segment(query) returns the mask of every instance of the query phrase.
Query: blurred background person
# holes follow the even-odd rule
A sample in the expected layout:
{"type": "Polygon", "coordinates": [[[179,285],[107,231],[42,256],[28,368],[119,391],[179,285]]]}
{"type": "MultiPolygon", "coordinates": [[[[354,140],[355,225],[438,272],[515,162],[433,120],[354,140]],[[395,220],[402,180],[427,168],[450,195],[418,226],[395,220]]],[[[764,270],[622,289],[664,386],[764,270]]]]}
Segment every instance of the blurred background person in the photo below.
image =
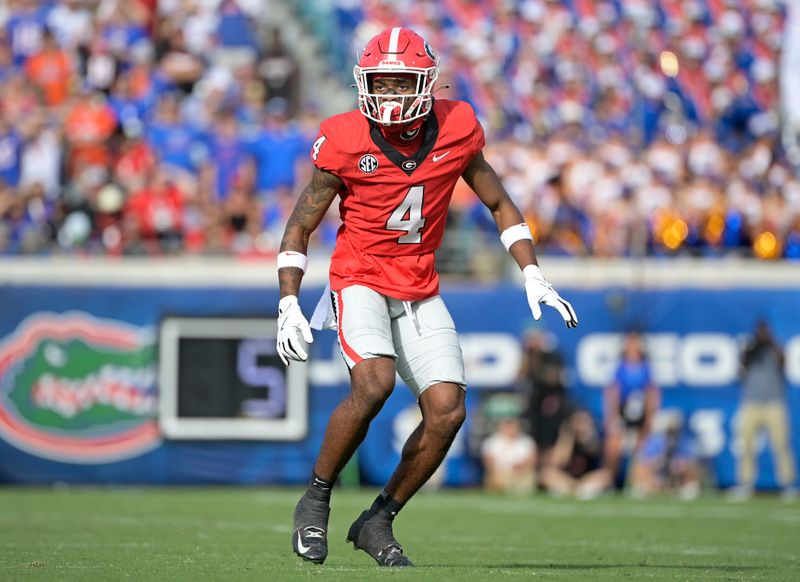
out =
{"type": "Polygon", "coordinates": [[[650,367],[645,354],[642,336],[637,332],[629,332],[624,340],[621,357],[616,369],[613,380],[606,388],[603,395],[604,453],[605,463],[616,479],[620,479],[621,462],[624,457],[628,458],[634,456],[650,432],[653,419],[660,405],[660,390],[653,381],[650,367]]]}
{"type": "Polygon", "coordinates": [[[777,480],[785,499],[794,499],[798,493],[795,487],[796,469],[789,438],[791,433],[789,415],[786,403],[786,385],[784,375],[784,356],[782,348],[775,339],[768,323],[764,320],[759,320],[750,339],[743,352],[741,361],[742,371],[742,392],[739,413],[739,432],[740,452],[737,486],[729,493],[733,499],[745,499],[752,496],[756,480],[756,444],[759,433],[762,429],[767,431],[777,470],[777,480]]]}
{"type": "Polygon", "coordinates": [[[675,493],[685,500],[695,499],[701,491],[699,464],[691,439],[683,430],[683,421],[682,414],[679,410],[660,411],[654,423],[653,431],[647,435],[641,447],[633,459],[633,463],[630,473],[630,491],[632,496],[637,498],[660,493],[675,493]]]}
{"type": "Polygon", "coordinates": [[[547,464],[550,453],[558,438],[561,425],[570,413],[572,406],[567,395],[564,379],[564,358],[558,350],[553,335],[536,328],[527,329],[523,337],[523,359],[517,383],[517,389],[523,400],[523,417],[527,422],[529,433],[536,442],[539,466],[547,464]]]}
{"type": "Polygon", "coordinates": [[[63,105],[69,97],[71,89],[75,82],[74,73],[74,65],[68,52],[61,48],[50,29],[45,28],[42,35],[42,47],[29,57],[25,64],[25,73],[32,84],[40,93],[45,106],[56,109],[63,105]]]}
{"type": "Polygon", "coordinates": [[[608,489],[613,483],[612,472],[602,464],[602,443],[594,420],[588,412],[583,410],[576,410],[564,420],[560,428],[557,440],[547,461],[542,466],[540,480],[541,485],[552,495],[557,497],[573,495],[580,499],[591,499],[608,489]]]}
{"type": "Polygon", "coordinates": [[[502,396],[496,397],[490,407],[489,414],[494,420],[494,428],[481,445],[481,455],[484,472],[484,488],[491,492],[521,494],[532,494],[536,486],[536,443],[523,429],[519,415],[520,409],[518,402],[512,397],[502,396]]]}

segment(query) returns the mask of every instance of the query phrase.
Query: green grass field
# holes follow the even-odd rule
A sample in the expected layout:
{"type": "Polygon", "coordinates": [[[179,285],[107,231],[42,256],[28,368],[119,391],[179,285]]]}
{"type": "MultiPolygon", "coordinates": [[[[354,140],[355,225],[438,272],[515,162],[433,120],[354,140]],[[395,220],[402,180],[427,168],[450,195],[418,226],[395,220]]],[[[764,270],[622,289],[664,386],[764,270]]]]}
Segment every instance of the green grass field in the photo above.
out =
{"type": "Polygon", "coordinates": [[[374,497],[375,491],[336,490],[334,497],[329,539],[330,555],[323,567],[301,562],[290,550],[291,513],[300,490],[176,488],[172,489],[30,489],[0,488],[0,580],[253,580],[276,581],[299,579],[336,580],[398,579],[459,581],[532,578],[539,580],[800,580],[800,503],[785,504],[774,498],[759,498],[743,504],[731,504],[720,498],[704,498],[690,503],[667,499],[636,501],[619,496],[587,501],[497,497],[474,492],[442,492],[418,495],[397,519],[394,532],[418,567],[412,570],[379,569],[364,552],[355,552],[344,540],[349,524],[374,497]]]}

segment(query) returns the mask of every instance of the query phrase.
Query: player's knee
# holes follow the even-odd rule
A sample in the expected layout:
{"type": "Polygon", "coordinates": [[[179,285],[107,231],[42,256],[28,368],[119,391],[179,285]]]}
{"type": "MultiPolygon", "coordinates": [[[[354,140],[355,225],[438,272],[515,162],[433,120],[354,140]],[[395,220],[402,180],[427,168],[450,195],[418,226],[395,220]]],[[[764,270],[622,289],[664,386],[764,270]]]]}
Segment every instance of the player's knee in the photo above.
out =
{"type": "Polygon", "coordinates": [[[438,406],[432,407],[429,416],[425,421],[429,421],[431,426],[445,434],[451,436],[455,434],[464,423],[466,416],[466,410],[463,401],[453,401],[446,403],[442,403],[438,406]]]}
{"type": "Polygon", "coordinates": [[[463,424],[466,418],[466,410],[463,404],[446,413],[444,416],[442,423],[450,435],[455,435],[463,424]]]}
{"type": "Polygon", "coordinates": [[[366,360],[356,365],[352,370],[351,387],[351,398],[360,406],[375,414],[381,409],[386,400],[393,391],[395,378],[395,372],[392,360],[385,361],[383,359],[366,360]]]}

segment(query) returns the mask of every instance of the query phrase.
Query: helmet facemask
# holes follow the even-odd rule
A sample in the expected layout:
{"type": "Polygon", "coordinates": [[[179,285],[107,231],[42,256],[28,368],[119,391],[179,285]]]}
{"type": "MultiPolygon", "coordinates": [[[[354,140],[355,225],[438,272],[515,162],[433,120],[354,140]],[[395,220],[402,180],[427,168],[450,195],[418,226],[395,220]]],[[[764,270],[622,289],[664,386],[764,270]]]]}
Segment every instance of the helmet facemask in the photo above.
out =
{"type": "Polygon", "coordinates": [[[406,67],[400,62],[395,61],[390,64],[384,64],[374,67],[363,67],[356,65],[353,72],[358,92],[359,109],[367,118],[384,126],[407,124],[425,116],[430,112],[433,102],[432,92],[439,73],[437,66],[425,68],[406,67]],[[376,93],[372,90],[374,78],[379,75],[387,77],[411,75],[415,80],[415,93],[406,94],[376,93]]]}

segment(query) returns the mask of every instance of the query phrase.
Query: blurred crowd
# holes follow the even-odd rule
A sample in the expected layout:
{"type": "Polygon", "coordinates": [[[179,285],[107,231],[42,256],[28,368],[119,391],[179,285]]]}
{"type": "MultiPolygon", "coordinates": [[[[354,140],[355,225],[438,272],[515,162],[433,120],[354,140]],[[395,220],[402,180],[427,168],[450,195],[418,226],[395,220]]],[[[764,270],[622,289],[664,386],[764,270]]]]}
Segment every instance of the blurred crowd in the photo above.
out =
{"type": "MultiPolygon", "coordinates": [[[[347,84],[357,49],[380,28],[404,23],[423,34],[442,58],[441,96],[465,99],[474,105],[490,136],[486,152],[534,230],[542,253],[605,256],[741,254],[765,259],[800,258],[800,179],[780,146],[779,63],[785,14],[780,0],[476,0],[293,2],[300,13],[317,4],[333,9],[325,26],[334,29],[322,53],[347,84]]],[[[317,131],[323,97],[300,88],[300,64],[278,29],[268,25],[259,0],[3,0],[0,11],[0,253],[164,254],[169,253],[273,254],[309,165],[306,155],[317,131]]],[[[449,226],[465,235],[449,237],[464,247],[499,246],[493,221],[462,182],[456,190],[449,226]]],[[[331,246],[339,221],[333,209],[311,243],[331,246]]],[[[469,252],[453,255],[464,263],[469,252]]]]}
{"type": "MultiPolygon", "coordinates": [[[[800,257],[800,179],[780,148],[779,65],[785,16],[784,2],[776,0],[462,0],[401,2],[336,0],[337,33],[332,35],[333,52],[346,72],[356,48],[379,29],[401,23],[419,31],[439,54],[443,68],[442,81],[453,86],[440,94],[467,100],[475,107],[491,136],[487,153],[536,232],[540,247],[548,253],[605,256],[737,253],[767,259],[800,257]]],[[[461,222],[490,230],[491,225],[474,199],[466,193],[457,198],[461,222]]]]}
{"type": "Polygon", "coordinates": [[[153,254],[186,252],[247,254],[272,251],[282,232],[287,208],[293,205],[297,160],[305,159],[319,122],[312,114],[298,112],[299,65],[284,44],[279,31],[264,25],[258,0],[10,0],[0,3],[0,254],[38,253],[153,254]]]}

